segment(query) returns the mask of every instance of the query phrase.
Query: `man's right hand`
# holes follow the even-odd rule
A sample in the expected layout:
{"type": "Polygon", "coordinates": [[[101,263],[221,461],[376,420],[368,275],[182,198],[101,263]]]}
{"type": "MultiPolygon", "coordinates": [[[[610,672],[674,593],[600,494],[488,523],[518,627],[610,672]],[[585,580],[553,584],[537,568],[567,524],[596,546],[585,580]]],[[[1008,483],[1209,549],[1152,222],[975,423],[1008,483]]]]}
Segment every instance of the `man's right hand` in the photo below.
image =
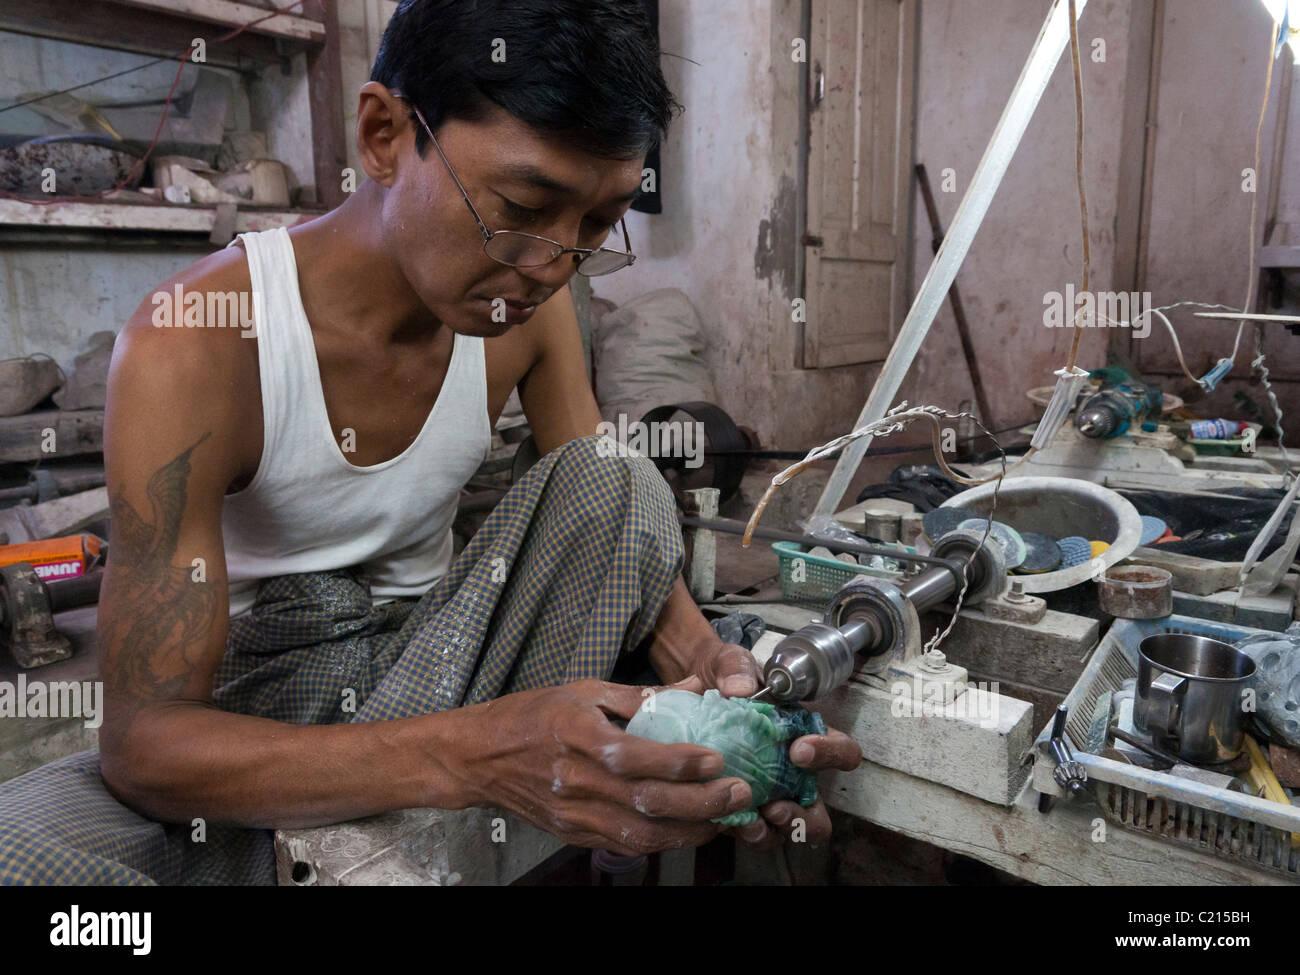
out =
{"type": "Polygon", "coordinates": [[[633,855],[705,844],[724,829],[709,821],[749,807],[751,788],[740,778],[711,779],[723,770],[722,756],[714,750],[691,744],[663,744],[629,735],[610,722],[610,716],[630,719],[643,702],[646,688],[585,680],[559,686],[511,694],[460,710],[457,717],[467,722],[464,749],[456,763],[470,805],[504,807],[569,844],[633,855]]]}

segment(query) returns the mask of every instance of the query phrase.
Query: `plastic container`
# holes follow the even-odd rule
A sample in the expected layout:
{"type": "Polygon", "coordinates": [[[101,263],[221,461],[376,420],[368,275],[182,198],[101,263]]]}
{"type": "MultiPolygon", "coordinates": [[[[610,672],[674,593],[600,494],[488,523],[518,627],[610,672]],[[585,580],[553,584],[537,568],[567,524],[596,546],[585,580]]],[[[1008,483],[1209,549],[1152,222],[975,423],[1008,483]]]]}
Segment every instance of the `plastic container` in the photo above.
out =
{"type": "Polygon", "coordinates": [[[1101,609],[1112,616],[1127,619],[1156,619],[1169,616],[1173,611],[1173,593],[1172,574],[1166,570],[1154,566],[1133,564],[1111,567],[1097,582],[1101,609]]]}
{"type": "MultiPolygon", "coordinates": [[[[902,573],[847,563],[834,558],[812,555],[801,544],[794,542],[774,542],[771,549],[778,555],[781,587],[784,599],[820,609],[848,580],[860,575],[868,575],[892,581],[902,578],[902,573]]],[[[916,552],[911,547],[901,547],[900,553],[916,552]]]]}

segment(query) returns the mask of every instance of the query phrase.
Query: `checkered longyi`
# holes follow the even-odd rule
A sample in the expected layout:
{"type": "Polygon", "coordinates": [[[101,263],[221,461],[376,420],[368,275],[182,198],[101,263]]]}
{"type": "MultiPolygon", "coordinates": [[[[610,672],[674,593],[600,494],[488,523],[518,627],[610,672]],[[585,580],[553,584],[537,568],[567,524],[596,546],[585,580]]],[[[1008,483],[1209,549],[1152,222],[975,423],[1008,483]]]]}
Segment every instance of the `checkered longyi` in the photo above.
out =
{"type": "MultiPolygon", "coordinates": [[[[681,569],[682,545],[671,492],[651,463],[605,450],[612,442],[592,435],[549,452],[509,491],[441,580],[423,597],[373,605],[364,576],[354,568],[279,577],[263,582],[250,614],[231,620],[227,651],[215,677],[214,702],[222,709],[297,724],[389,720],[477,703],[507,693],[589,678],[608,679],[620,655],[647,638],[681,569]]],[[[113,799],[100,778],[98,752],[91,750],[54,762],[0,786],[0,884],[275,883],[271,832],[208,824],[205,842],[191,842],[191,824],[162,824],[143,818],[113,799]]]]}

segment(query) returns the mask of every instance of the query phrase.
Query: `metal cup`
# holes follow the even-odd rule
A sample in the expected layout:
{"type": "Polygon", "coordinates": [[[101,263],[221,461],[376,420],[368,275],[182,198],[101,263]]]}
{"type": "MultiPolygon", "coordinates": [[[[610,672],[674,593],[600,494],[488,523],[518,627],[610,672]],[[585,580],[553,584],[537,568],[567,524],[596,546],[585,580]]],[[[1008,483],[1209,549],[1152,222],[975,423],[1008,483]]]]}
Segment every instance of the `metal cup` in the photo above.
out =
{"type": "Polygon", "coordinates": [[[1255,674],[1255,663],[1249,656],[1221,641],[1191,634],[1160,634],[1147,637],[1140,644],[1134,722],[1137,730],[1151,735],[1155,743],[1192,764],[1217,764],[1237,758],[1243,747],[1242,690],[1255,674]]]}

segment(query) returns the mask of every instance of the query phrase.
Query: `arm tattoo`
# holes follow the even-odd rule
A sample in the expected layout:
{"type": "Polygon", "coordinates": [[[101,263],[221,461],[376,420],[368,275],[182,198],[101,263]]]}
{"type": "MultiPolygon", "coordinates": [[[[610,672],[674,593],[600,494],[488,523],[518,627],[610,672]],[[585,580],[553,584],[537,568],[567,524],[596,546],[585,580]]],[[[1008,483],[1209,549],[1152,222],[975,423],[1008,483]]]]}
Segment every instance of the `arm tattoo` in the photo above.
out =
{"type": "Polygon", "coordinates": [[[99,627],[103,677],[111,693],[134,711],[148,702],[178,698],[203,654],[205,640],[209,634],[215,598],[211,583],[192,581],[193,566],[188,558],[177,559],[178,539],[186,505],[191,453],[211,435],[207,433],[150,477],[147,488],[150,511],[139,513],[120,490],[110,504],[112,513],[109,564],[113,577],[110,604],[102,607],[99,627]]]}

